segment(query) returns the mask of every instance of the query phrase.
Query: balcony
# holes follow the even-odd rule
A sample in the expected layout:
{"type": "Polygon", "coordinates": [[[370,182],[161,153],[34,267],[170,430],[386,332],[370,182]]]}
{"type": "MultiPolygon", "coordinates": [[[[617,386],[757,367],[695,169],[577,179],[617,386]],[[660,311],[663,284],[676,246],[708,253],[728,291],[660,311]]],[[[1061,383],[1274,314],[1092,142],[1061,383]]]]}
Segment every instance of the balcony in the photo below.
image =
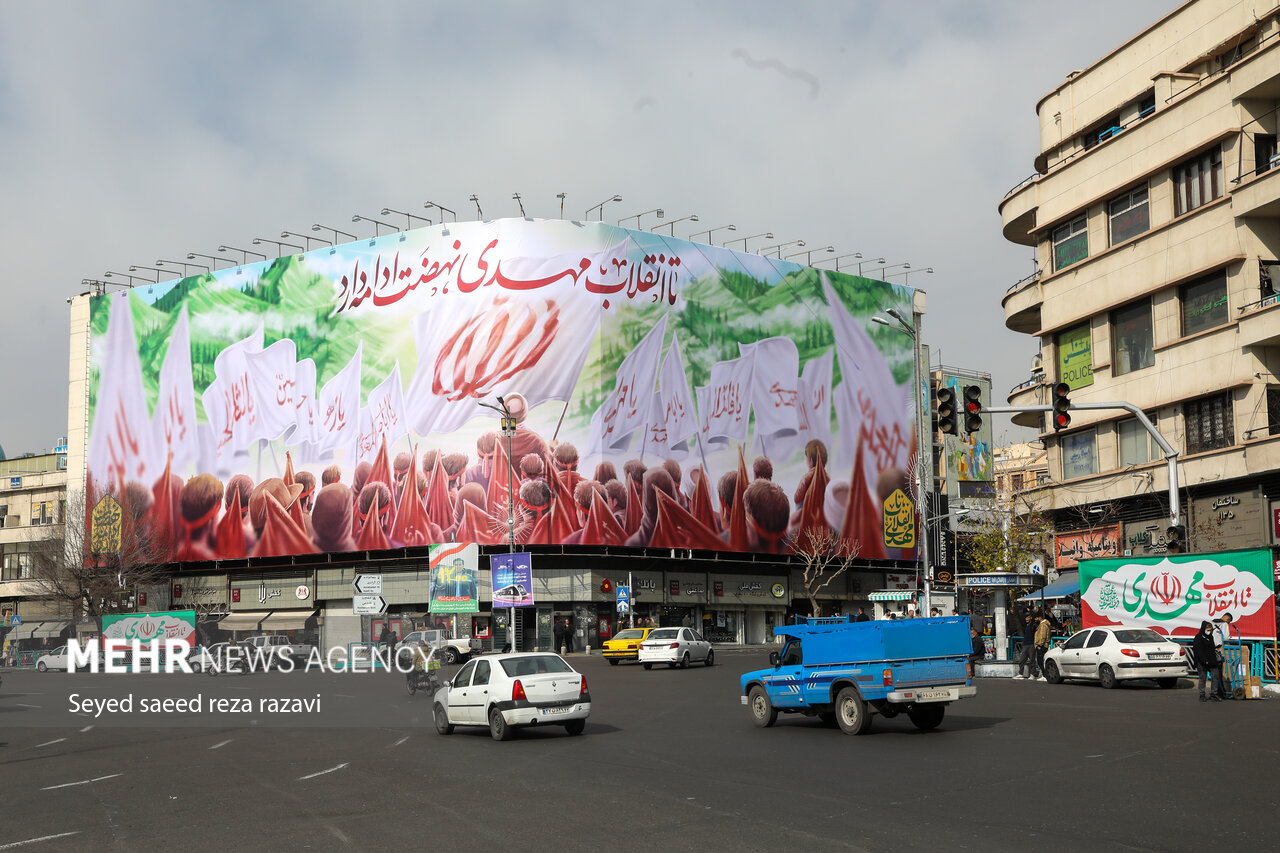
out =
{"type": "Polygon", "coordinates": [[[1003,235],[1008,242],[1034,247],[1036,242],[1033,232],[1036,226],[1039,197],[1039,174],[1035,174],[1026,179],[1008,193],[1000,203],[999,210],[1003,224],[1003,235]]]}
{"type": "Polygon", "coordinates": [[[1280,302],[1275,294],[1259,302],[1243,306],[1238,328],[1238,338],[1241,347],[1257,347],[1280,346],[1280,302]]]}
{"type": "Polygon", "coordinates": [[[1024,334],[1035,334],[1041,329],[1041,305],[1043,297],[1039,270],[1011,286],[1006,293],[1002,301],[1005,312],[1006,327],[1012,331],[1024,334]]]}
{"type": "Polygon", "coordinates": [[[1242,217],[1280,219],[1280,157],[1272,159],[1276,164],[1249,180],[1245,181],[1237,188],[1232,191],[1232,212],[1237,218],[1242,217]]]}
{"type": "MultiPolygon", "coordinates": [[[[1047,379],[1044,373],[1038,373],[1011,389],[1007,397],[1008,406],[1018,406],[1043,405],[1048,404],[1047,379]]],[[[1039,430],[1042,424],[1043,413],[1037,412],[1024,412],[1011,415],[1011,421],[1016,425],[1028,427],[1039,430]]]]}

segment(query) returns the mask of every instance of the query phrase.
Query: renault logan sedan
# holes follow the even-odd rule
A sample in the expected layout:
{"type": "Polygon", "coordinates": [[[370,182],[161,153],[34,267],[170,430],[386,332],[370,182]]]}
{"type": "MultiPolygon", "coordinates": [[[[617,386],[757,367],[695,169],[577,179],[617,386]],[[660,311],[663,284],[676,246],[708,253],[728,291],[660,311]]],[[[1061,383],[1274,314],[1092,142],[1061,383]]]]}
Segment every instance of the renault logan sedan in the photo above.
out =
{"type": "Polygon", "coordinates": [[[1043,673],[1048,682],[1057,684],[1066,679],[1096,680],[1105,688],[1114,688],[1121,680],[1154,679],[1161,688],[1171,688],[1188,673],[1186,648],[1147,628],[1100,627],[1077,632],[1057,648],[1051,649],[1045,654],[1043,673]]]}
{"type": "Polygon", "coordinates": [[[687,627],[654,629],[640,645],[638,656],[645,670],[651,669],[654,663],[665,663],[670,667],[679,666],[686,669],[692,662],[703,662],[707,667],[714,665],[714,652],[710,644],[696,631],[687,627]]]}
{"type": "Polygon", "coordinates": [[[581,734],[592,708],[586,677],[574,670],[560,655],[545,653],[517,653],[487,656],[468,661],[451,680],[435,693],[434,718],[437,733],[444,735],[452,734],[455,726],[488,726],[494,740],[507,740],[515,727],[562,725],[570,736],[581,734]]]}

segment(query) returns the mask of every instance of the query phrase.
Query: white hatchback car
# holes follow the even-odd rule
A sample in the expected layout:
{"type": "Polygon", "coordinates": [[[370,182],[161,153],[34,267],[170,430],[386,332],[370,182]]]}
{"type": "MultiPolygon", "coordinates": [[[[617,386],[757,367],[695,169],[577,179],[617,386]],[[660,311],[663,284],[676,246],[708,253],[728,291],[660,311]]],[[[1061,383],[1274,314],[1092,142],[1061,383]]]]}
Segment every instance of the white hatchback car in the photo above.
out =
{"type": "Polygon", "coordinates": [[[489,655],[470,660],[434,696],[434,719],[437,732],[444,735],[451,734],[455,726],[488,726],[494,740],[507,740],[516,727],[562,725],[570,735],[582,734],[591,709],[591,699],[585,676],[577,672],[559,655],[544,652],[489,655]]]}
{"type": "Polygon", "coordinates": [[[710,643],[703,638],[697,631],[687,627],[673,628],[659,628],[651,631],[639,647],[638,658],[646,670],[651,669],[654,663],[665,663],[670,667],[680,666],[686,669],[693,661],[701,661],[707,666],[714,665],[714,651],[710,643]]]}
{"type": "Polygon", "coordinates": [[[1179,679],[1188,675],[1186,648],[1148,628],[1100,627],[1078,631],[1058,647],[1050,650],[1045,655],[1043,673],[1048,683],[1060,683],[1065,679],[1080,679],[1097,680],[1105,688],[1114,688],[1120,680],[1154,679],[1161,688],[1173,688],[1179,679]]]}
{"type": "Polygon", "coordinates": [[[51,670],[62,670],[64,671],[68,669],[68,658],[66,646],[62,646],[41,654],[37,658],[36,669],[42,673],[51,670]]]}

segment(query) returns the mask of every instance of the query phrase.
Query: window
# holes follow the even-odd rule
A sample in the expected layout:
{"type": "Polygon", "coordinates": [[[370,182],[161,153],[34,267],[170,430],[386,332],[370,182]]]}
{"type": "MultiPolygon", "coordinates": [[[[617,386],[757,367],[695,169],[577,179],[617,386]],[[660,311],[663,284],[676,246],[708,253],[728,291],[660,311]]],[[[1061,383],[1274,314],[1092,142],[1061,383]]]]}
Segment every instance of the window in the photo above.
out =
{"type": "Polygon", "coordinates": [[[1108,633],[1105,631],[1095,631],[1090,637],[1085,645],[1085,648],[1094,648],[1102,646],[1106,641],[1108,637],[1108,633]]]}
{"type": "MultiPolygon", "coordinates": [[[[1133,418],[1120,422],[1117,426],[1119,453],[1119,464],[1122,468],[1154,461],[1160,457],[1159,446],[1137,419],[1133,418]]],[[[1154,423],[1155,419],[1149,416],[1154,423]]]]}
{"type": "Polygon", "coordinates": [[[1083,631],[1074,635],[1063,644],[1062,649],[1071,650],[1082,648],[1091,631],[1083,631]]]}
{"type": "Polygon", "coordinates": [[[1173,178],[1175,201],[1175,215],[1181,215],[1221,196],[1223,191],[1221,149],[1213,149],[1173,168],[1173,178]]]}
{"type": "Polygon", "coordinates": [[[1226,273],[1224,269],[1206,277],[1182,286],[1180,290],[1184,335],[1190,335],[1228,322],[1226,273]]]}
{"type": "Polygon", "coordinates": [[[1266,394],[1268,425],[1268,434],[1272,436],[1280,434],[1280,389],[1268,388],[1266,394]]]}
{"type": "Polygon", "coordinates": [[[17,552],[9,551],[4,554],[1,580],[12,580],[23,579],[32,577],[31,565],[31,554],[27,552],[17,552]]]}
{"type": "Polygon", "coordinates": [[[1234,442],[1234,431],[1231,396],[1228,392],[1185,403],[1183,409],[1186,433],[1186,453],[1195,453],[1231,446],[1234,442]]]}
{"type": "Polygon", "coordinates": [[[1093,429],[1067,435],[1062,438],[1062,453],[1063,479],[1069,479],[1097,474],[1096,437],[1093,429]]]}
{"type": "Polygon", "coordinates": [[[1275,298],[1277,285],[1280,285],[1280,261],[1259,259],[1259,271],[1260,299],[1265,304],[1271,304],[1275,298]]]}
{"type": "Polygon", "coordinates": [[[1011,475],[1011,491],[1017,492],[1022,490],[1024,486],[1024,478],[1022,473],[1015,473],[1011,475]]]}
{"type": "Polygon", "coordinates": [[[1055,270],[1061,270],[1088,257],[1087,218],[1082,215],[1053,230],[1052,236],[1055,270]]]}
{"type": "Polygon", "coordinates": [[[1113,369],[1116,376],[1152,366],[1154,362],[1153,333],[1149,299],[1139,303],[1114,311],[1112,317],[1114,346],[1115,352],[1113,369]]]}
{"type": "Polygon", "coordinates": [[[491,671],[490,665],[488,661],[481,660],[477,665],[472,683],[473,685],[485,685],[489,684],[491,671]]]}
{"type": "Polygon", "coordinates": [[[1274,166],[1280,164],[1280,159],[1277,159],[1277,136],[1273,134],[1256,134],[1254,138],[1256,173],[1262,174],[1274,166]]]}
{"type": "Polygon", "coordinates": [[[1116,112],[1104,119],[1084,133],[1082,137],[1082,143],[1085,150],[1089,150],[1099,143],[1121,132],[1120,121],[1120,113],[1116,112]]]}
{"type": "Polygon", "coordinates": [[[1110,241],[1113,246],[1150,229],[1149,218],[1148,189],[1144,186],[1133,189],[1110,201],[1109,210],[1110,241]]]}

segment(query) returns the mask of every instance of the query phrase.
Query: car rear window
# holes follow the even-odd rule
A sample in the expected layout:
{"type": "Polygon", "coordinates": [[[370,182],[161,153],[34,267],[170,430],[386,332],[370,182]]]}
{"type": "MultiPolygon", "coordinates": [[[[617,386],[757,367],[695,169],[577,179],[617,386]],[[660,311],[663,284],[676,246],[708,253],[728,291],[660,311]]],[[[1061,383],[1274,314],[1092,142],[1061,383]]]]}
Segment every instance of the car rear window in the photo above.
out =
{"type": "Polygon", "coordinates": [[[1116,638],[1120,643],[1142,644],[1167,642],[1167,638],[1149,629],[1126,629],[1124,630],[1118,630],[1114,632],[1116,638]]]}
{"type": "Polygon", "coordinates": [[[653,631],[648,635],[647,639],[651,640],[670,639],[676,639],[679,635],[679,629],[672,628],[670,629],[660,629],[653,631]]]}
{"type": "Polygon", "coordinates": [[[619,640],[638,639],[644,637],[644,631],[637,629],[630,629],[619,632],[613,639],[619,640]]]}
{"type": "Polygon", "coordinates": [[[559,656],[547,654],[505,659],[501,661],[501,666],[507,675],[513,677],[544,673],[573,672],[572,668],[559,656]]]}

